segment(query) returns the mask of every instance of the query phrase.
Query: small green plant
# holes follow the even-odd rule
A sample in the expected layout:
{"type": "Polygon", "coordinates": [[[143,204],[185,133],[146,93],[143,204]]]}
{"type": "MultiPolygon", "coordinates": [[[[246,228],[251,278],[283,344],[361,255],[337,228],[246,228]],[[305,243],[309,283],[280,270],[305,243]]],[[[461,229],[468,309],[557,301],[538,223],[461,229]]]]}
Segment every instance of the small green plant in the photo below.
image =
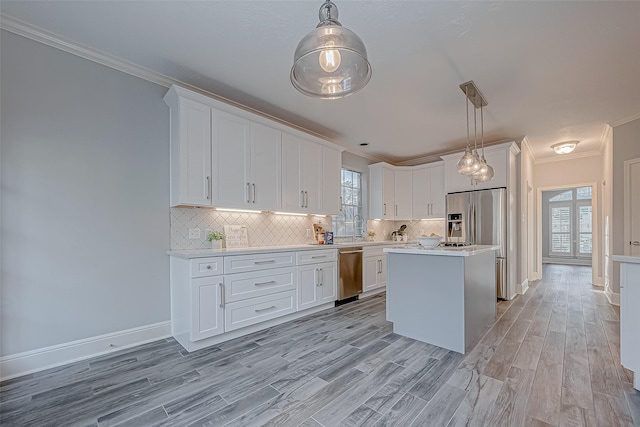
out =
{"type": "Polygon", "coordinates": [[[376,232],[374,231],[368,231],[367,235],[370,237],[374,237],[376,236],[376,232]]]}
{"type": "Polygon", "coordinates": [[[207,237],[207,240],[210,241],[216,240],[217,241],[224,239],[224,233],[223,233],[219,231],[210,231],[207,237]]]}

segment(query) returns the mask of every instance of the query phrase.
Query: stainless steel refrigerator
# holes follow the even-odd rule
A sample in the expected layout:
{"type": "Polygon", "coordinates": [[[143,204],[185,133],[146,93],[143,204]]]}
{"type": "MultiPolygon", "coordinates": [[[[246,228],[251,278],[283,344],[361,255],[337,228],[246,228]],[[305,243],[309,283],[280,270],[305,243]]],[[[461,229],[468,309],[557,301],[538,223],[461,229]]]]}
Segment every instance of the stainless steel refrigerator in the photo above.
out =
{"type": "Polygon", "coordinates": [[[507,210],[506,188],[492,189],[448,194],[446,198],[446,245],[496,245],[500,247],[496,254],[496,283],[497,297],[503,299],[507,298],[507,282],[508,260],[506,256],[507,210]]]}

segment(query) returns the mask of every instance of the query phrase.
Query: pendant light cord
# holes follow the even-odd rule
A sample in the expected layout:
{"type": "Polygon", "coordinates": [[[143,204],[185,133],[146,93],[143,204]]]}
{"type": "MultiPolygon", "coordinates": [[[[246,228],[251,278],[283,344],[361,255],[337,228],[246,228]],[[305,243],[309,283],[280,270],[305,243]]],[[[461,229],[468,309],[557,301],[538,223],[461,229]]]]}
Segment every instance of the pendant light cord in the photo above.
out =
{"type": "Polygon", "coordinates": [[[482,153],[482,157],[484,160],[484,128],[483,123],[484,125],[483,112],[483,108],[482,103],[480,108],[481,116],[481,135],[482,153]]]}
{"type": "Polygon", "coordinates": [[[474,152],[477,156],[477,114],[476,110],[477,110],[474,103],[474,152]]]}
{"type": "Polygon", "coordinates": [[[465,87],[465,102],[466,112],[467,138],[467,150],[470,151],[470,141],[469,116],[468,105],[469,103],[467,91],[467,87],[465,87]]]}

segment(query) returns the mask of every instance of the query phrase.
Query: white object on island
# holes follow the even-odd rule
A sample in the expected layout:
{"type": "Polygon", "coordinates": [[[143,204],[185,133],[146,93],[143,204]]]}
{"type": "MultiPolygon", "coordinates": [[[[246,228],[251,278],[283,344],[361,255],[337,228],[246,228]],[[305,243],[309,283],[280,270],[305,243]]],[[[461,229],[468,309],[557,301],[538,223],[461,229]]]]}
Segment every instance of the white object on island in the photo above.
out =
{"type": "Polygon", "coordinates": [[[419,247],[393,247],[383,249],[388,254],[387,285],[387,320],[393,323],[393,331],[398,334],[464,354],[472,347],[486,330],[487,326],[495,320],[497,299],[496,288],[496,260],[495,251],[500,247],[485,245],[452,248],[446,247],[427,249],[419,247]]]}
{"type": "Polygon", "coordinates": [[[620,263],[620,348],[621,364],[626,368],[634,372],[634,388],[640,391],[640,341],[638,338],[638,331],[640,324],[640,311],[637,310],[640,305],[640,257],[614,255],[611,259],[620,263]]]}

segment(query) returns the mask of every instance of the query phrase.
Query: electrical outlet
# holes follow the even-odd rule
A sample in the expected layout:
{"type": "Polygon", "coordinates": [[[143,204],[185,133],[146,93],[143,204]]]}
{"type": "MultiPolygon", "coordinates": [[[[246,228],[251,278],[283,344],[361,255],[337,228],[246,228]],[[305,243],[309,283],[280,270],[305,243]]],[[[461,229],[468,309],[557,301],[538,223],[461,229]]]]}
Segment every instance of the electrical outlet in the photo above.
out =
{"type": "Polygon", "coordinates": [[[306,237],[308,238],[312,237],[312,233],[314,231],[311,229],[306,229],[306,237]]]}
{"type": "Polygon", "coordinates": [[[198,228],[189,228],[189,239],[200,239],[201,234],[201,230],[198,228]]]}

